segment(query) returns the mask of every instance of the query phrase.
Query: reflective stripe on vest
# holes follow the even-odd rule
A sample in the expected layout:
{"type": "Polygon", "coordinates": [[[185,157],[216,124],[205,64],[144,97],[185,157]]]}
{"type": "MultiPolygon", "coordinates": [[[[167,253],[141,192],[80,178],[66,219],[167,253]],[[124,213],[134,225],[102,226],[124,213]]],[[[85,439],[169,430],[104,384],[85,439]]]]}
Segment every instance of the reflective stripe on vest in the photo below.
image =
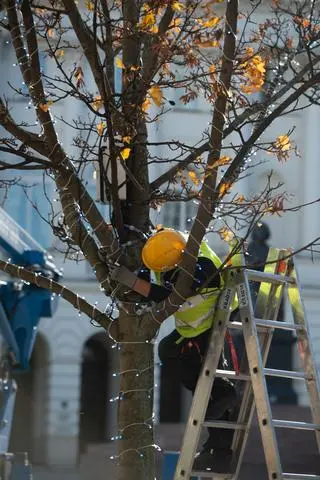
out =
{"type": "Polygon", "coordinates": [[[204,299],[208,298],[211,294],[211,292],[207,293],[204,293],[198,294],[192,297],[190,297],[180,306],[179,311],[181,312],[194,306],[198,305],[204,301],[204,299]]]}
{"type": "Polygon", "coordinates": [[[211,312],[208,313],[202,317],[199,318],[191,323],[186,323],[178,318],[175,318],[175,323],[176,327],[185,327],[187,326],[190,330],[190,327],[194,329],[195,329],[201,325],[204,321],[205,319],[206,321],[211,314],[211,312]]]}
{"type": "Polygon", "coordinates": [[[174,314],[176,327],[181,336],[186,337],[191,337],[199,335],[210,328],[211,328],[213,321],[214,313],[217,301],[219,297],[221,290],[216,288],[210,289],[203,289],[197,296],[188,298],[184,305],[174,314]],[[191,302],[193,298],[197,299],[195,303],[191,302]]]}

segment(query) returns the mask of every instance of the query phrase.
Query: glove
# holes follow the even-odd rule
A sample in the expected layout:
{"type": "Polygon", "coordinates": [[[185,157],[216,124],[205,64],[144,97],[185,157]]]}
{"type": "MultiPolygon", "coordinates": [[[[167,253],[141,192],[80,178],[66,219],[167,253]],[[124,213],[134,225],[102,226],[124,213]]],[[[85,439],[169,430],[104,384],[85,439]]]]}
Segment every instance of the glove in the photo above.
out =
{"type": "Polygon", "coordinates": [[[111,279],[116,281],[124,285],[137,292],[147,298],[151,289],[151,284],[148,282],[140,278],[124,266],[120,266],[115,264],[115,268],[110,269],[111,275],[111,279]]]}
{"type": "Polygon", "coordinates": [[[131,289],[133,289],[133,287],[137,279],[137,276],[132,272],[124,266],[120,266],[119,264],[110,264],[109,266],[108,264],[111,279],[129,287],[131,289]]]}

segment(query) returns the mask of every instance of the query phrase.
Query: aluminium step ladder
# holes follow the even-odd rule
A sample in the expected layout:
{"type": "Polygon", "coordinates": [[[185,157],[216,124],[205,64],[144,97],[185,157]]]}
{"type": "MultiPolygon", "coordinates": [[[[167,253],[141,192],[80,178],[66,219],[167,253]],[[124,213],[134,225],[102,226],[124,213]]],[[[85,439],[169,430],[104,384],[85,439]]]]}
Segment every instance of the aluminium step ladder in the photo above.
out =
{"type": "Polygon", "coordinates": [[[238,480],[240,469],[255,407],[256,407],[269,480],[291,479],[302,480],[320,480],[320,474],[311,474],[283,473],[275,431],[276,427],[311,430],[315,432],[318,449],[320,455],[320,410],[319,379],[315,368],[314,359],[309,341],[309,332],[294,263],[289,250],[282,250],[270,248],[264,271],[260,272],[242,267],[230,272],[230,288],[225,288],[220,297],[215,314],[216,319],[213,326],[206,356],[198,381],[185,431],[183,442],[175,473],[174,480],[188,480],[193,476],[204,478],[238,480]],[[313,423],[288,421],[273,419],[265,376],[272,376],[305,380],[308,391],[313,423]],[[229,473],[215,473],[208,469],[204,471],[193,471],[193,464],[199,442],[202,427],[223,428],[230,428],[234,430],[232,449],[233,457],[229,473]],[[206,421],[205,416],[213,384],[215,377],[225,377],[235,380],[245,381],[241,404],[236,422],[222,421],[206,421]],[[303,372],[298,372],[265,368],[274,330],[278,328],[292,331],[296,333],[303,372]],[[223,347],[227,328],[242,328],[245,344],[246,358],[242,361],[240,372],[221,370],[217,369],[218,363],[223,347]],[[278,314],[282,298],[285,290],[293,313],[293,323],[277,321],[278,314]],[[237,292],[241,322],[230,322],[230,306],[237,292]],[[253,307],[249,281],[260,282],[256,303],[253,307]]]}

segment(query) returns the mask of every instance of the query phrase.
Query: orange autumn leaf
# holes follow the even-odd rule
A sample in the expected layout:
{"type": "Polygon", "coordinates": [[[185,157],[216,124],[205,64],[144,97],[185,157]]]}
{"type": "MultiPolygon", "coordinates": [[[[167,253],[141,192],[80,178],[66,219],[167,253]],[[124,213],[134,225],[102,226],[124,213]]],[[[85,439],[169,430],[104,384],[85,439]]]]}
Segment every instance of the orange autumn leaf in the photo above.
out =
{"type": "Polygon", "coordinates": [[[254,52],[254,49],[251,47],[247,47],[245,48],[246,56],[249,57],[253,56],[254,52]]]}
{"type": "Polygon", "coordinates": [[[225,165],[229,163],[231,159],[231,157],[227,156],[223,156],[219,158],[214,164],[215,167],[225,165]]]}
{"type": "Polygon", "coordinates": [[[183,3],[177,1],[173,1],[171,5],[171,7],[173,10],[178,12],[183,10],[184,8],[184,7],[183,3]]]}
{"type": "Polygon", "coordinates": [[[178,17],[175,17],[171,22],[169,26],[169,27],[172,31],[176,33],[180,33],[181,29],[180,26],[182,23],[182,19],[178,17]]]}
{"type": "Polygon", "coordinates": [[[241,64],[241,67],[244,68],[244,78],[246,79],[246,83],[240,85],[242,92],[249,94],[258,92],[264,84],[265,80],[265,73],[266,71],[265,66],[265,62],[260,55],[254,55],[253,57],[241,64]]]}
{"type": "Polygon", "coordinates": [[[208,48],[215,47],[219,46],[219,42],[216,40],[211,40],[209,41],[195,41],[195,44],[201,48],[208,48]]]}
{"type": "Polygon", "coordinates": [[[231,230],[226,227],[222,227],[218,232],[222,240],[227,241],[225,242],[230,242],[234,237],[234,235],[231,230]]]}
{"type": "Polygon", "coordinates": [[[161,106],[163,99],[163,94],[159,86],[155,85],[148,90],[148,92],[154,103],[159,107],[161,106]]]}
{"type": "Polygon", "coordinates": [[[288,135],[281,135],[276,138],[276,139],[271,145],[267,152],[270,154],[275,154],[278,158],[279,161],[286,161],[289,157],[289,153],[292,147],[288,135]]]}
{"type": "Polygon", "coordinates": [[[295,23],[296,23],[302,27],[304,28],[308,28],[311,24],[311,22],[307,19],[303,17],[295,16],[294,19],[295,23]]]}
{"type": "Polygon", "coordinates": [[[81,66],[79,66],[75,69],[74,76],[76,80],[76,84],[77,88],[78,88],[82,87],[85,83],[84,80],[84,76],[83,71],[81,66]]]}
{"type": "Polygon", "coordinates": [[[132,139],[132,137],[130,136],[124,136],[122,139],[123,143],[130,143],[132,139]]]}
{"type": "Polygon", "coordinates": [[[124,161],[127,160],[130,155],[131,149],[132,148],[125,147],[127,148],[123,148],[120,152],[120,154],[121,156],[124,161]]]}
{"type": "Polygon", "coordinates": [[[45,13],[44,10],[44,9],[39,8],[35,8],[34,10],[36,14],[42,17],[43,17],[45,13]]]}
{"type": "Polygon", "coordinates": [[[53,104],[53,101],[47,101],[47,102],[43,104],[39,104],[39,107],[42,111],[47,112],[49,110],[50,106],[54,105],[53,104]]]}
{"type": "Polygon", "coordinates": [[[229,163],[231,159],[231,157],[227,156],[222,156],[211,165],[208,165],[207,169],[213,169],[220,166],[225,165],[229,163]]]}
{"type": "Polygon", "coordinates": [[[215,81],[216,79],[215,75],[216,69],[216,67],[213,63],[209,68],[209,75],[211,80],[215,81]]]}
{"type": "Polygon", "coordinates": [[[48,28],[47,32],[47,36],[50,38],[54,38],[55,36],[55,32],[53,28],[48,28]]]}
{"type": "Polygon", "coordinates": [[[139,23],[139,28],[142,30],[148,31],[153,33],[157,33],[158,31],[158,27],[156,24],[156,16],[154,10],[151,9],[148,4],[145,4],[143,8],[143,15],[139,23]]]}
{"type": "Polygon", "coordinates": [[[211,28],[215,26],[220,22],[220,18],[218,17],[214,17],[210,19],[204,22],[203,21],[203,26],[209,28],[211,28]]]}
{"type": "Polygon", "coordinates": [[[142,104],[141,108],[143,112],[143,113],[147,113],[151,105],[151,102],[149,98],[146,98],[144,102],[142,104]]]}
{"type": "Polygon", "coordinates": [[[90,1],[86,1],[85,5],[88,10],[90,11],[94,11],[94,2],[90,1]]]}
{"type": "Polygon", "coordinates": [[[121,69],[124,69],[125,67],[123,63],[121,58],[120,57],[116,57],[115,62],[116,66],[121,69]]]}
{"type": "Polygon", "coordinates": [[[275,147],[283,152],[288,151],[291,147],[291,145],[289,137],[286,135],[282,135],[278,136],[275,143],[275,147]]]}
{"type": "Polygon", "coordinates": [[[281,213],[283,213],[284,209],[284,198],[280,197],[276,197],[278,198],[273,199],[271,203],[271,206],[267,206],[264,212],[272,215],[276,214],[277,216],[281,217],[281,213]]]}
{"type": "Polygon", "coordinates": [[[304,18],[301,23],[304,28],[306,28],[310,26],[310,21],[304,18]]]}
{"type": "Polygon", "coordinates": [[[245,196],[241,194],[236,198],[236,200],[237,202],[242,203],[245,201],[245,196]]]}
{"type": "Polygon", "coordinates": [[[96,126],[97,131],[99,136],[102,136],[104,132],[104,130],[106,126],[106,122],[100,121],[102,122],[99,122],[96,126]]]}
{"type": "Polygon", "coordinates": [[[192,182],[196,185],[198,185],[200,183],[198,178],[195,172],[193,171],[189,171],[188,174],[192,182]]]}
{"type": "Polygon", "coordinates": [[[286,45],[290,50],[293,46],[293,40],[292,38],[288,38],[286,42],[286,45]]]}
{"type": "Polygon", "coordinates": [[[210,18],[207,20],[202,19],[204,18],[197,18],[196,21],[198,24],[202,26],[207,28],[211,28],[219,24],[220,20],[221,20],[220,17],[215,16],[210,18]]]}
{"type": "Polygon", "coordinates": [[[230,189],[232,184],[229,182],[223,182],[219,187],[219,193],[218,198],[220,198],[229,192],[230,189]]]}
{"type": "Polygon", "coordinates": [[[91,104],[92,108],[96,111],[103,107],[103,102],[100,95],[98,96],[96,96],[91,104]]]}

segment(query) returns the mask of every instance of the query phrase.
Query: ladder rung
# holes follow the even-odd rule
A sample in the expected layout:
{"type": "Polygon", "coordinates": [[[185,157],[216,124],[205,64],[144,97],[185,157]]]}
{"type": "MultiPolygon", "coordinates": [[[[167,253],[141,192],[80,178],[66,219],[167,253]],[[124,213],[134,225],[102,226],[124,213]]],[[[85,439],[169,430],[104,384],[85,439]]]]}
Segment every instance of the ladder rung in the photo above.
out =
{"type": "MultiPolygon", "coordinates": [[[[273,369],[265,368],[263,373],[267,376],[277,377],[306,380],[309,381],[314,378],[310,375],[309,376],[303,372],[273,369]]],[[[220,378],[222,377],[229,378],[235,380],[239,380],[246,381],[251,380],[250,374],[241,373],[237,374],[234,370],[225,370],[217,369],[215,376],[220,378]]]]}
{"type": "Polygon", "coordinates": [[[229,479],[231,480],[234,478],[234,474],[232,473],[216,473],[210,470],[206,471],[192,471],[191,475],[193,476],[197,476],[201,478],[208,478],[216,480],[217,479],[221,479],[225,480],[229,479]]]}
{"type": "Polygon", "coordinates": [[[235,371],[229,370],[224,370],[218,369],[217,368],[215,377],[222,377],[229,378],[235,380],[242,380],[246,381],[251,379],[250,375],[248,374],[240,373],[238,375],[235,371]]]}
{"type": "MultiPolygon", "coordinates": [[[[279,321],[255,318],[255,322],[258,327],[276,328],[286,330],[298,331],[299,330],[305,330],[305,327],[302,325],[297,325],[289,322],[285,322],[279,321]]],[[[233,329],[242,330],[243,328],[242,322],[238,322],[236,321],[234,322],[229,322],[228,324],[228,328],[233,329]]]]}
{"type": "Polygon", "coordinates": [[[234,321],[235,322],[230,322],[227,324],[228,328],[240,330],[241,328],[241,331],[243,327],[242,322],[234,321]]]}
{"type": "Polygon", "coordinates": [[[264,371],[265,375],[269,376],[296,379],[312,380],[313,378],[310,374],[309,377],[306,373],[302,372],[295,371],[279,370],[275,369],[265,368],[264,371]]]}
{"type": "Polygon", "coordinates": [[[203,424],[203,426],[213,428],[233,429],[234,430],[245,430],[247,426],[245,425],[247,424],[240,424],[235,422],[221,421],[215,420],[209,421],[211,420],[205,420],[203,424]]]}
{"type": "Polygon", "coordinates": [[[320,480],[320,475],[309,474],[305,474],[287,473],[283,473],[282,475],[282,479],[289,480],[320,480]]]}
{"type": "Polygon", "coordinates": [[[312,423],[304,422],[291,421],[274,419],[273,418],[272,422],[275,427],[284,428],[288,428],[306,430],[320,430],[320,425],[312,423]]]}
{"type": "Polygon", "coordinates": [[[288,322],[286,322],[271,320],[255,318],[255,321],[256,325],[261,327],[276,328],[286,330],[291,330],[295,331],[300,330],[305,330],[305,328],[303,325],[299,325],[288,322]]]}
{"type": "Polygon", "coordinates": [[[272,283],[279,284],[287,283],[294,284],[296,283],[296,279],[294,277],[278,275],[279,274],[271,274],[254,270],[249,269],[245,269],[244,272],[248,275],[249,279],[255,281],[272,283]]]}

